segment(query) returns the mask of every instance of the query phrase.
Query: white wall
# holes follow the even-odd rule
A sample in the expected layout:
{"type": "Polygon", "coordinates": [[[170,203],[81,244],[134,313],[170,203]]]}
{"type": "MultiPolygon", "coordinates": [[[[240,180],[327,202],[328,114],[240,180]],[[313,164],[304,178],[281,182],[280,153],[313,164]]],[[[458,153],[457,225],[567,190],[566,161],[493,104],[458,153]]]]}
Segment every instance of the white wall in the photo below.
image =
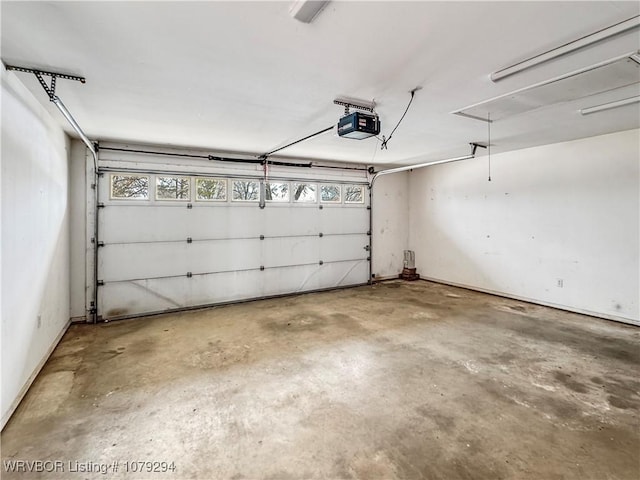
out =
{"type": "Polygon", "coordinates": [[[86,229],[86,209],[87,205],[86,192],[86,162],[87,148],[81,140],[72,139],[71,144],[69,166],[69,207],[70,251],[70,315],[73,321],[86,321],[87,311],[85,300],[87,287],[86,280],[86,252],[87,248],[86,229]]]}
{"type": "Polygon", "coordinates": [[[1,247],[2,304],[1,309],[1,409],[3,426],[69,323],[69,255],[68,190],[67,162],[69,145],[67,136],[41,105],[16,78],[15,74],[2,70],[1,185],[1,222],[2,226],[1,247]]]}
{"type": "Polygon", "coordinates": [[[487,182],[487,157],[417,170],[410,174],[410,248],[415,250],[418,271],[423,277],[623,321],[639,322],[639,186],[640,130],[632,130],[597,137],[527,149],[492,156],[492,182],[487,182]]]}
{"type": "Polygon", "coordinates": [[[402,172],[397,174],[382,176],[375,181],[373,189],[372,230],[372,268],[372,272],[378,279],[397,278],[403,267],[403,252],[407,247],[409,235],[409,220],[408,216],[409,210],[409,176],[407,172],[402,172]]]}

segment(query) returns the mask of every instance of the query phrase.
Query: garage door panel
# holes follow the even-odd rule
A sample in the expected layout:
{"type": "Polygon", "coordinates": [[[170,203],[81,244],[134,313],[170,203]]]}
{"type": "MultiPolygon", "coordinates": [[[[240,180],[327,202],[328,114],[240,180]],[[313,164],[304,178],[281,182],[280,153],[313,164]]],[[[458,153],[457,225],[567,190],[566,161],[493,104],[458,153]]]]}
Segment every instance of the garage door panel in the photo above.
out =
{"type": "MultiPolygon", "coordinates": [[[[162,231],[169,230],[173,236],[178,238],[209,239],[260,237],[261,232],[261,211],[256,203],[243,204],[239,203],[228,204],[224,203],[207,206],[196,204],[190,209],[186,209],[186,213],[180,210],[176,211],[177,216],[187,218],[185,223],[176,222],[177,229],[172,228],[171,221],[175,215],[171,215],[172,211],[167,208],[163,208],[161,204],[156,203],[156,208],[169,214],[167,221],[161,220],[155,220],[165,224],[158,227],[162,231]]],[[[164,217],[163,212],[159,216],[164,217]]]]}
{"type": "MultiPolygon", "coordinates": [[[[100,280],[107,282],[150,278],[164,276],[177,275],[176,260],[185,257],[185,245],[179,244],[160,243],[150,244],[117,244],[107,245],[101,249],[99,258],[100,280]],[[166,257],[171,251],[171,257],[166,257]]],[[[184,270],[179,274],[187,274],[184,270]]]]}
{"type": "Polygon", "coordinates": [[[143,280],[131,282],[108,283],[101,287],[99,298],[99,305],[102,316],[106,319],[179,309],[193,306],[234,301],[255,297],[255,291],[261,287],[261,271],[245,271],[222,275],[200,275],[189,278],[170,278],[143,280]]]}
{"type": "Polygon", "coordinates": [[[159,209],[147,206],[108,205],[100,211],[99,217],[100,221],[100,240],[106,243],[137,242],[145,242],[175,240],[187,237],[187,225],[191,224],[190,211],[185,208],[174,207],[159,209]]]}
{"type": "Polygon", "coordinates": [[[319,283],[328,287],[336,287],[361,284],[366,283],[368,278],[368,263],[365,259],[360,261],[344,262],[340,262],[323,265],[319,273],[319,283]]]}
{"type": "Polygon", "coordinates": [[[233,232],[233,238],[259,237],[263,232],[264,217],[257,205],[248,206],[206,207],[188,209],[180,206],[164,206],[156,204],[156,206],[136,206],[114,205],[105,207],[100,213],[101,240],[108,243],[144,242],[167,241],[191,238],[212,239],[229,237],[228,232],[233,232]]]}
{"type": "Polygon", "coordinates": [[[281,294],[284,291],[291,293],[315,290],[322,288],[354,285],[363,283],[362,276],[367,270],[366,262],[346,262],[327,265],[313,265],[258,271],[238,272],[222,275],[200,275],[188,279],[178,278],[170,278],[111,283],[105,284],[100,290],[100,309],[103,313],[103,317],[109,319],[158,312],[214,303],[221,303],[281,294]],[[211,302],[212,293],[215,297],[216,302],[211,302]]]}
{"type": "Polygon", "coordinates": [[[100,315],[105,319],[117,318],[117,317],[137,315],[175,309],[184,308],[185,306],[182,296],[177,289],[182,283],[176,279],[163,279],[159,280],[144,280],[132,282],[107,283],[100,287],[98,304],[100,315]]]}
{"type": "Polygon", "coordinates": [[[321,265],[308,265],[288,268],[274,269],[265,271],[265,287],[263,291],[264,296],[281,294],[284,290],[291,293],[309,291],[318,289],[362,284],[366,282],[368,274],[368,261],[359,261],[328,263],[321,265]]]}
{"type": "MultiPolygon", "coordinates": [[[[226,208],[220,209],[218,208],[214,209],[214,214],[207,218],[203,218],[201,224],[198,228],[205,230],[201,235],[216,238],[223,236],[234,238],[257,237],[263,234],[262,228],[263,220],[263,215],[262,211],[257,204],[246,205],[238,204],[234,204],[226,208]]],[[[211,209],[200,209],[204,211],[211,209]]]]}
{"type": "Polygon", "coordinates": [[[369,212],[363,207],[349,207],[345,206],[340,208],[327,208],[323,209],[321,218],[322,232],[327,234],[348,232],[351,233],[366,233],[369,229],[369,212]]]}
{"type": "Polygon", "coordinates": [[[292,293],[313,290],[320,288],[319,278],[317,274],[321,265],[304,265],[292,267],[264,270],[264,281],[263,296],[279,295],[283,292],[287,292],[292,293]]]}
{"type": "Polygon", "coordinates": [[[321,260],[320,255],[320,238],[315,236],[313,237],[270,238],[264,240],[263,251],[263,265],[266,267],[274,267],[289,266],[312,263],[317,263],[321,260]]]}
{"type": "Polygon", "coordinates": [[[284,233],[295,235],[314,235],[320,233],[319,224],[320,211],[317,206],[295,205],[291,206],[273,205],[267,204],[264,210],[263,221],[264,236],[280,236],[284,233]]]}
{"type": "Polygon", "coordinates": [[[188,295],[186,300],[190,306],[197,305],[203,305],[215,303],[221,303],[259,297],[262,283],[262,273],[259,269],[250,271],[236,271],[232,273],[204,275],[192,277],[187,284],[188,295]]]}
{"type": "Polygon", "coordinates": [[[368,252],[365,248],[369,242],[369,237],[366,235],[337,235],[335,236],[323,236],[321,244],[321,256],[323,261],[327,262],[334,261],[361,259],[368,257],[368,252]]]}
{"type": "MultiPolygon", "coordinates": [[[[150,191],[151,199],[139,200],[107,200],[99,213],[99,240],[103,245],[98,252],[98,276],[102,283],[99,289],[98,313],[105,319],[124,317],[326,288],[366,283],[369,275],[366,246],[369,242],[369,213],[365,205],[282,203],[267,203],[262,209],[257,202],[221,201],[194,201],[192,191],[191,208],[187,202],[154,200],[155,191],[150,191]]],[[[148,172],[149,184],[155,186],[156,173],[148,172]]],[[[105,186],[101,183],[103,195],[105,186]]]]}
{"type": "Polygon", "coordinates": [[[189,272],[196,273],[202,273],[259,268],[262,262],[260,249],[256,248],[260,242],[257,238],[252,240],[233,240],[200,242],[127,244],[116,244],[106,245],[101,252],[100,259],[101,280],[109,281],[148,278],[177,275],[185,275],[189,272]]]}
{"type": "MultiPolygon", "coordinates": [[[[195,239],[210,239],[227,238],[230,226],[233,222],[230,213],[230,208],[225,202],[224,204],[209,206],[197,206],[190,212],[191,218],[185,233],[186,237],[191,237],[195,239]]],[[[234,209],[238,218],[250,218],[250,214],[258,210],[257,206],[244,206],[235,208],[234,209]]],[[[236,235],[242,237],[256,236],[254,225],[246,225],[246,229],[238,228],[236,235]]],[[[251,223],[256,223],[254,218],[251,223]]]]}

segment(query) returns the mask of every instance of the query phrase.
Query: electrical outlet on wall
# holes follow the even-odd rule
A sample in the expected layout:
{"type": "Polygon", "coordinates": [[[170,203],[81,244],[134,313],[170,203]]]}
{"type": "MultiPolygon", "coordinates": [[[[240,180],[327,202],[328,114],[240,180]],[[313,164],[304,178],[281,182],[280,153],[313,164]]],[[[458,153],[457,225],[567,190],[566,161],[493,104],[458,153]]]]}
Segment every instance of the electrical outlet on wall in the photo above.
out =
{"type": "Polygon", "coordinates": [[[559,288],[563,288],[563,279],[558,279],[557,281],[557,285],[559,288]]]}
{"type": "Polygon", "coordinates": [[[37,318],[37,328],[40,328],[42,323],[41,320],[41,315],[38,315],[37,318]]]}

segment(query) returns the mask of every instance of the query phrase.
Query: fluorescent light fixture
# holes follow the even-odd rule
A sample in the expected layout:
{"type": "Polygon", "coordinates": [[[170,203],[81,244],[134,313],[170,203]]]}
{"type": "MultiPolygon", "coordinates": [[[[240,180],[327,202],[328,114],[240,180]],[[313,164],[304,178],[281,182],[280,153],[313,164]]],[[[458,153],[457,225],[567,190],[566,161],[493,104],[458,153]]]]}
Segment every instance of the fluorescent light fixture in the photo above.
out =
{"type": "Polygon", "coordinates": [[[325,7],[329,2],[329,0],[295,0],[290,8],[289,12],[292,17],[304,23],[311,23],[314,19],[325,7]]]}
{"type": "Polygon", "coordinates": [[[599,105],[584,108],[580,110],[581,115],[586,115],[627,105],[635,103],[640,102],[640,95],[631,97],[599,105]]]}
{"type": "Polygon", "coordinates": [[[606,39],[615,35],[640,26],[640,15],[638,15],[578,39],[532,57],[497,71],[490,75],[491,80],[495,82],[540,64],[556,58],[592,44],[606,39]]]}
{"type": "Polygon", "coordinates": [[[496,121],[544,107],[564,102],[576,100],[598,94],[638,84],[640,65],[636,58],[640,59],[640,51],[633,51],[557,77],[498,96],[451,112],[453,114],[486,122],[488,112],[491,112],[491,121],[496,121]]]}

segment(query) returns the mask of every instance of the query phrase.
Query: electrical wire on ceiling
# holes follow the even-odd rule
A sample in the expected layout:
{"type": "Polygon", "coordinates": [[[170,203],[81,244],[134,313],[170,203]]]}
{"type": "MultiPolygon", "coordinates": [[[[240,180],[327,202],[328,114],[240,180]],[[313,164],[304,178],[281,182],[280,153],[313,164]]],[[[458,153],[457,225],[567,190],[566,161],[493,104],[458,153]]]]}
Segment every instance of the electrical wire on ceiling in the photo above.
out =
{"type": "Polygon", "coordinates": [[[387,139],[383,134],[382,139],[377,137],[381,142],[381,150],[388,150],[388,143],[391,139],[396,130],[399,126],[402,121],[405,117],[411,105],[415,95],[416,91],[421,89],[422,87],[418,86],[410,91],[411,97],[407,106],[403,114],[387,139]]]}
{"type": "Polygon", "coordinates": [[[373,165],[377,152],[380,139],[377,135],[376,138],[376,143],[373,152],[372,158],[370,162],[371,165],[373,165]]]}

